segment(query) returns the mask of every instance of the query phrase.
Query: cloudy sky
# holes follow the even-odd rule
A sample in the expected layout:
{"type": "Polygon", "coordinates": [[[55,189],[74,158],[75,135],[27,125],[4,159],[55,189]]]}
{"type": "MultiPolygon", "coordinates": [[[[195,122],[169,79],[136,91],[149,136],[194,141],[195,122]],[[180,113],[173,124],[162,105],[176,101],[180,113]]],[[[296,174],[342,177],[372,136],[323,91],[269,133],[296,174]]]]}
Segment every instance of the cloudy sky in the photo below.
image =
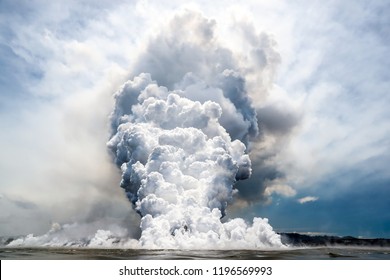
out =
{"type": "Polygon", "coordinates": [[[47,232],[52,222],[67,223],[106,220],[137,224],[137,218],[119,185],[120,176],[107,151],[106,143],[110,136],[109,115],[114,105],[113,95],[125,81],[142,72],[148,72],[161,84],[171,89],[183,78],[182,74],[191,71],[213,75],[212,69],[203,69],[202,64],[215,63],[216,67],[228,67],[231,56],[246,74],[248,91],[256,110],[261,137],[249,145],[253,171],[251,179],[237,183],[239,194],[228,210],[228,217],[242,216],[250,220],[255,216],[268,217],[272,226],[278,231],[315,232],[371,237],[390,237],[390,94],[390,59],[388,55],[390,48],[390,5],[384,1],[194,1],[90,1],[0,0],[0,175],[0,236],[47,232]]]}

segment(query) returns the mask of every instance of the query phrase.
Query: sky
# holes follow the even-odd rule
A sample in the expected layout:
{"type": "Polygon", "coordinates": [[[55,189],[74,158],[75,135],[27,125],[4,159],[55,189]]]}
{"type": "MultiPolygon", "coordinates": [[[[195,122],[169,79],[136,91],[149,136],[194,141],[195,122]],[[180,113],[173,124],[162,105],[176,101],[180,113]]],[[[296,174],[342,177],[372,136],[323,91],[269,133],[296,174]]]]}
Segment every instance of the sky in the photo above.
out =
{"type": "MultiPolygon", "coordinates": [[[[385,1],[208,1],[44,1],[0,0],[0,235],[42,234],[48,231],[53,222],[66,223],[127,224],[135,234],[139,229],[139,218],[120,187],[121,176],[108,152],[106,144],[111,135],[109,116],[114,107],[113,95],[123,83],[143,72],[148,72],[161,84],[172,90],[185,73],[192,72],[204,75],[206,82],[213,83],[214,70],[203,66],[213,64],[217,67],[231,67],[233,57],[235,65],[245,72],[246,87],[258,119],[259,137],[246,143],[252,164],[252,178],[237,183],[238,194],[227,209],[227,217],[267,217],[276,231],[360,236],[365,237],[390,237],[390,110],[389,80],[390,4],[385,1]]],[[[232,135],[238,139],[241,131],[232,129],[232,135]]]]}

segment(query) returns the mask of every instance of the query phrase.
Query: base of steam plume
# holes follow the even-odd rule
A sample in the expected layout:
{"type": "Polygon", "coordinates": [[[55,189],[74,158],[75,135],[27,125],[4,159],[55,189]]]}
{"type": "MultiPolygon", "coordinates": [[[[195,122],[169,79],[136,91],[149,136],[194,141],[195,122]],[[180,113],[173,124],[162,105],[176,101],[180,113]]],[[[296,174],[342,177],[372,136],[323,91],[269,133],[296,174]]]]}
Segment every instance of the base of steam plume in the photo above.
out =
{"type": "Polygon", "coordinates": [[[190,234],[187,226],[176,229],[169,239],[159,246],[153,242],[149,243],[142,240],[136,239],[129,237],[128,229],[115,225],[108,225],[105,230],[96,228],[97,224],[66,224],[61,226],[57,223],[53,224],[51,230],[45,234],[39,236],[29,235],[15,239],[4,240],[3,245],[10,247],[63,247],[86,248],[111,248],[134,249],[165,249],[208,250],[218,250],[247,249],[251,250],[262,249],[279,249],[287,247],[281,241],[281,236],[275,233],[269,224],[267,219],[258,218],[254,218],[252,225],[247,225],[243,219],[237,218],[225,223],[214,221],[214,227],[219,226],[220,231],[220,235],[211,230],[200,233],[196,236],[190,234]]]}

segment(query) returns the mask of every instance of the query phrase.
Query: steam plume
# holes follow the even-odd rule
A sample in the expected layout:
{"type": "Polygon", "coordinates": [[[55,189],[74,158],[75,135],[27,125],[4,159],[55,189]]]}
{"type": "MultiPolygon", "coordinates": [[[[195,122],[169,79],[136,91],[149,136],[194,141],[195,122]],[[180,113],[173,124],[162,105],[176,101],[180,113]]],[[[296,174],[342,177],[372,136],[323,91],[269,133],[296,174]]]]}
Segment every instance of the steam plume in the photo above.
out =
{"type": "MultiPolygon", "coordinates": [[[[280,238],[273,231],[266,219],[255,218],[252,225],[248,225],[243,219],[234,219],[224,223],[220,219],[225,215],[227,206],[237,191],[233,188],[236,181],[249,178],[252,171],[246,145],[259,134],[256,113],[246,89],[245,77],[241,74],[230,51],[217,45],[211,40],[214,23],[191,13],[187,21],[175,20],[198,30],[203,30],[199,36],[191,39],[178,36],[175,45],[169,38],[163,42],[173,47],[158,53],[162,61],[173,60],[170,54],[180,47],[181,54],[185,56],[188,50],[194,50],[195,54],[201,58],[202,66],[196,60],[189,63],[196,72],[184,72],[188,64],[181,65],[177,62],[166,68],[166,79],[158,73],[162,69],[151,71],[167,86],[161,86],[153,78],[152,73],[142,73],[125,83],[115,95],[116,103],[111,119],[113,134],[107,145],[114,156],[115,163],[122,171],[121,185],[135,209],[141,216],[141,245],[151,248],[227,248],[231,247],[244,248],[252,248],[268,246],[281,246],[280,238]],[[218,64],[220,69],[213,68],[213,63],[218,64]],[[228,54],[221,58],[218,53],[228,54]],[[203,59],[209,56],[209,63],[203,59]],[[204,42],[205,47],[196,42],[204,42]]],[[[157,61],[151,60],[150,55],[142,57],[146,62],[140,61],[138,68],[153,69],[157,61]]],[[[152,53],[157,51],[154,41],[149,48],[152,53]]],[[[173,30],[183,35],[182,31],[173,30]]]]}

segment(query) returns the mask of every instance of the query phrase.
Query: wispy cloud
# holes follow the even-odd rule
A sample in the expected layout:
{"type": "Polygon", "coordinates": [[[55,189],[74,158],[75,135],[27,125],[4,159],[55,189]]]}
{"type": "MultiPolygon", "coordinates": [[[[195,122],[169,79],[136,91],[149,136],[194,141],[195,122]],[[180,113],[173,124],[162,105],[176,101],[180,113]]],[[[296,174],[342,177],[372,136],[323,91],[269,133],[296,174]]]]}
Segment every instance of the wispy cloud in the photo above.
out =
{"type": "Polygon", "coordinates": [[[308,196],[301,198],[297,200],[300,204],[304,204],[305,203],[317,201],[320,198],[312,196],[311,196],[308,196]]]}
{"type": "Polygon", "coordinates": [[[265,190],[265,194],[266,196],[270,196],[275,193],[286,197],[291,197],[296,195],[296,190],[294,190],[291,186],[279,184],[275,184],[268,186],[265,190]]]}

